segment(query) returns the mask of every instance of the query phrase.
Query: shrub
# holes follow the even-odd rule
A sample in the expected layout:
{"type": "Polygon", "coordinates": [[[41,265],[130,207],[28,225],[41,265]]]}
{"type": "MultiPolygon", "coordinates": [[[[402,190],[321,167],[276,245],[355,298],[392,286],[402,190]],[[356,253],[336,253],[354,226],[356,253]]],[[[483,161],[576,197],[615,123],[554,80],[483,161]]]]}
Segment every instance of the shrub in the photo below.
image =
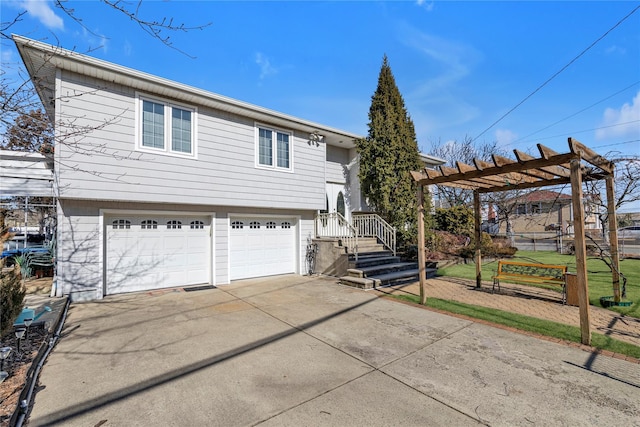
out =
{"type": "Polygon", "coordinates": [[[474,220],[473,211],[467,207],[461,205],[448,208],[440,208],[436,209],[434,217],[436,230],[445,231],[453,234],[470,236],[473,235],[474,225],[474,220]]]}
{"type": "MultiPolygon", "coordinates": [[[[500,237],[493,239],[488,233],[484,232],[481,235],[481,243],[480,248],[483,256],[498,257],[512,257],[516,252],[518,248],[512,247],[508,239],[500,237]]],[[[472,238],[470,244],[462,249],[459,254],[464,258],[474,258],[475,254],[475,238],[472,238]]]]}
{"type": "Polygon", "coordinates": [[[4,262],[0,261],[0,336],[4,336],[5,333],[11,330],[14,321],[22,310],[26,290],[22,283],[20,274],[17,268],[9,269],[2,269],[4,262]]]}

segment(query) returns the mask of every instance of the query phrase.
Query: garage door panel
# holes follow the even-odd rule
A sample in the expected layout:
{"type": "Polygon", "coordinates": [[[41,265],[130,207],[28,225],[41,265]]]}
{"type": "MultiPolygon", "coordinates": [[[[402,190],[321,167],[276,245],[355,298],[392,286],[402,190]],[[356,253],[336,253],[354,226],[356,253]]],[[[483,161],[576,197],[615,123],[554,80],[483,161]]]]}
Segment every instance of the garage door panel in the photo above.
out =
{"type": "Polygon", "coordinates": [[[106,262],[107,266],[106,289],[108,294],[205,283],[209,283],[212,259],[211,250],[210,218],[204,217],[142,215],[138,216],[109,217],[105,220],[106,228],[106,262]]]}
{"type": "Polygon", "coordinates": [[[232,280],[254,277],[282,274],[295,272],[296,242],[296,221],[292,218],[267,218],[235,217],[231,219],[230,242],[230,276],[232,280]],[[283,227],[282,223],[288,226],[283,227]]]}

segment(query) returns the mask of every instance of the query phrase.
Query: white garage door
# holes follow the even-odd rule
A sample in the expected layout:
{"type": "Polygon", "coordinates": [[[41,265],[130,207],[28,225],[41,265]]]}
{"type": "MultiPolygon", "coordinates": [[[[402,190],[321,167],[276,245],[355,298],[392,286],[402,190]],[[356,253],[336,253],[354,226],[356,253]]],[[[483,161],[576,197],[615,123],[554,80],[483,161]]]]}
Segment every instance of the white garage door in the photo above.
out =
{"type": "Polygon", "coordinates": [[[232,280],[281,274],[296,272],[296,220],[292,218],[265,218],[243,217],[232,217],[230,228],[230,276],[232,280]]]}
{"type": "Polygon", "coordinates": [[[111,294],[196,284],[210,283],[211,259],[211,239],[210,235],[211,219],[205,216],[164,216],[152,215],[130,216],[123,215],[106,217],[105,221],[106,251],[106,293],[111,294]]]}

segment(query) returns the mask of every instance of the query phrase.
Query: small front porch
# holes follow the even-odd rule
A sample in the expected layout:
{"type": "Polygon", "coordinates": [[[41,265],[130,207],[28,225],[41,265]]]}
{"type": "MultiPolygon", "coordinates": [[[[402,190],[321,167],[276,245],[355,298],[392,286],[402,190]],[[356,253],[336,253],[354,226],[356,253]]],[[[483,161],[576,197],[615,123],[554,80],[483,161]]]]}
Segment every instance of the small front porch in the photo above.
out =
{"type": "MultiPolygon", "coordinates": [[[[313,265],[310,272],[338,277],[341,284],[364,289],[372,289],[390,285],[414,282],[418,280],[418,264],[414,261],[404,260],[398,253],[396,245],[396,230],[378,215],[370,213],[352,213],[352,221],[348,221],[338,212],[318,214],[315,219],[315,238],[311,241],[314,252],[313,265]]],[[[429,278],[435,276],[436,269],[428,269],[429,278]]]]}

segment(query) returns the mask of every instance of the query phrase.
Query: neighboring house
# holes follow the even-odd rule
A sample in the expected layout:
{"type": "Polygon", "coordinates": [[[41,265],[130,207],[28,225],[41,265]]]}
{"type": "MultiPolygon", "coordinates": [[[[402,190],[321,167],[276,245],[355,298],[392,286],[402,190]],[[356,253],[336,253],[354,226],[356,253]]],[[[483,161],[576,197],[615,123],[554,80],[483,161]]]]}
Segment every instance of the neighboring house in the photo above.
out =
{"type": "Polygon", "coordinates": [[[289,273],[306,274],[306,244],[314,237],[314,217],[319,210],[341,211],[348,220],[352,212],[368,210],[359,190],[357,155],[354,140],[361,136],[243,102],[15,35],[15,42],[48,115],[55,126],[55,191],[58,199],[57,258],[57,284],[61,292],[75,300],[100,299],[103,295],[195,284],[227,284],[233,280],[289,273]]]}
{"type": "MultiPolygon", "coordinates": [[[[534,190],[506,202],[512,221],[514,233],[525,233],[561,230],[565,233],[571,233],[572,213],[572,201],[570,195],[549,190],[534,190]]],[[[599,229],[599,221],[595,210],[598,206],[594,203],[590,203],[585,197],[585,223],[587,229],[599,229]]],[[[506,233],[505,221],[500,221],[500,233],[506,233]]]]}

